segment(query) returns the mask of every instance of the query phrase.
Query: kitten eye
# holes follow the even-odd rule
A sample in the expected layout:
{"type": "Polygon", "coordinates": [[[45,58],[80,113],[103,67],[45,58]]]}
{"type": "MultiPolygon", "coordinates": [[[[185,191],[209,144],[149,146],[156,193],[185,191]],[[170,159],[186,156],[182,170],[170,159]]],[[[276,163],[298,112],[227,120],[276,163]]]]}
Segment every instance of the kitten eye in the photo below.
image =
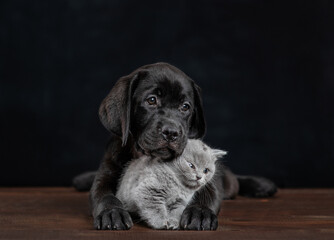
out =
{"type": "Polygon", "coordinates": [[[209,170],[208,168],[205,168],[203,171],[204,174],[207,174],[209,170]]]}
{"type": "Polygon", "coordinates": [[[192,167],[190,168],[195,169],[195,167],[192,163],[188,162],[189,167],[192,167]]]}
{"type": "Polygon", "coordinates": [[[147,103],[150,105],[156,105],[157,104],[157,100],[156,97],[150,97],[146,99],[147,103]]]}
{"type": "Polygon", "coordinates": [[[188,103],[184,103],[181,108],[181,111],[185,112],[189,110],[190,109],[190,105],[188,103]]]}

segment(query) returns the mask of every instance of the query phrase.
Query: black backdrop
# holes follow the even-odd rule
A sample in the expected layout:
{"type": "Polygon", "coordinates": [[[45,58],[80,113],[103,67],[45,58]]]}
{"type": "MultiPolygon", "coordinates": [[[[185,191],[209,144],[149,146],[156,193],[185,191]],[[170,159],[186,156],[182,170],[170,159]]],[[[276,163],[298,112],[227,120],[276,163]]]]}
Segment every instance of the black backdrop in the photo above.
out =
{"type": "Polygon", "coordinates": [[[202,87],[206,118],[208,126],[205,141],[213,146],[228,150],[229,154],[225,161],[236,173],[261,175],[271,178],[282,187],[334,187],[333,171],[334,167],[334,40],[333,1],[253,1],[241,0],[219,1],[189,1],[82,0],[32,1],[18,0],[5,0],[0,3],[0,131],[0,161],[0,186],[29,185],[69,185],[73,176],[83,171],[97,169],[109,136],[98,120],[97,111],[100,103],[118,78],[145,64],[163,61],[176,65],[196,81],[202,87]]]}

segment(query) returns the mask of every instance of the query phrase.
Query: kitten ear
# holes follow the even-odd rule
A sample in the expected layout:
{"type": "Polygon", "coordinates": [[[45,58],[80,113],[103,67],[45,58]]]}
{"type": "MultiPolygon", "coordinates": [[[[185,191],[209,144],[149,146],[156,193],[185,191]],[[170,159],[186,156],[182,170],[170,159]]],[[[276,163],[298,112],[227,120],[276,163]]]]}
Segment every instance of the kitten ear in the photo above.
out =
{"type": "Polygon", "coordinates": [[[227,151],[225,151],[218,149],[212,149],[211,154],[213,158],[215,161],[219,159],[220,158],[221,158],[227,154],[227,151]]]}

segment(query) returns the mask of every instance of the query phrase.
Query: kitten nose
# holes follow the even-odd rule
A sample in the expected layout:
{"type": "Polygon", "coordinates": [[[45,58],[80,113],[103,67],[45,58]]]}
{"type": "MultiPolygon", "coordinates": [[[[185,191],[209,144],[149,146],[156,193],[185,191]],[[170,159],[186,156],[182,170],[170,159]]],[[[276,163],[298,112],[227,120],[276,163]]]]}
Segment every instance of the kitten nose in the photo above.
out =
{"type": "Polygon", "coordinates": [[[179,134],[177,130],[172,128],[168,128],[168,127],[162,130],[162,132],[163,138],[168,142],[172,142],[176,140],[179,136],[179,134]]]}
{"type": "Polygon", "coordinates": [[[196,176],[196,179],[199,180],[203,177],[201,176],[196,176]]]}

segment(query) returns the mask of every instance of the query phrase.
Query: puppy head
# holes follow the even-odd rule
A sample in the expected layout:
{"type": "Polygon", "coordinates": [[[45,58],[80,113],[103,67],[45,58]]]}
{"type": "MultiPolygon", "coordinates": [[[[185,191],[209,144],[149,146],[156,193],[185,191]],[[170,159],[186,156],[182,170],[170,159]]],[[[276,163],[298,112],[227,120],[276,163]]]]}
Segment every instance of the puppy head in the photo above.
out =
{"type": "Polygon", "coordinates": [[[188,138],[202,138],[205,132],[205,124],[199,87],[185,74],[175,67],[165,63],[154,64],[143,66],[127,76],[120,78],[106,98],[103,101],[100,107],[99,113],[101,121],[108,130],[122,138],[123,146],[127,143],[128,138],[131,137],[137,148],[147,155],[157,156],[163,159],[171,159],[181,154],[186,144],[188,138]]]}

